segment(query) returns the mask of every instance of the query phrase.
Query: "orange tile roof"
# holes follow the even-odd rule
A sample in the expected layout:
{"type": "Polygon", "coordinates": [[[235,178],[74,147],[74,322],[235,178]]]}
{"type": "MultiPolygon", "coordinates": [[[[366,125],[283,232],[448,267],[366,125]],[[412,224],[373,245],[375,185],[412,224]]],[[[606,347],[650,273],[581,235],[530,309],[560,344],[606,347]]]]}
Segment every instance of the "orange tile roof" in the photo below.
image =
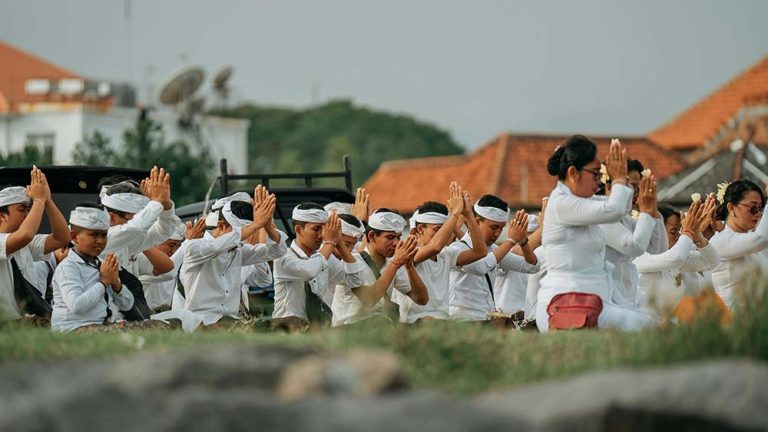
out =
{"type": "MultiPolygon", "coordinates": [[[[563,135],[529,134],[525,135],[503,134],[469,155],[417,159],[385,162],[364,185],[371,194],[372,208],[385,207],[394,208],[404,213],[412,213],[418,205],[428,200],[445,200],[450,181],[456,181],[472,194],[474,198],[489,193],[499,196],[514,207],[539,207],[541,197],[548,196],[557,181],[545,171],[547,160],[556,147],[570,137],[563,135]]],[[[640,160],[660,178],[668,176],[684,168],[679,156],[659,147],[645,138],[622,138],[630,157],[640,160]]],[[[600,155],[606,154],[611,137],[591,137],[598,145],[600,155]]]]}
{"type": "Polygon", "coordinates": [[[760,61],[705,98],[650,134],[649,138],[663,146],[674,149],[688,149],[700,147],[712,139],[728,120],[734,116],[742,106],[753,104],[755,100],[765,99],[768,94],[768,56],[760,61]]]}
{"type": "Polygon", "coordinates": [[[47,62],[31,54],[0,41],[0,89],[0,113],[16,111],[18,104],[41,102],[51,98],[41,95],[27,95],[25,91],[25,82],[29,79],[47,79],[80,78],[80,76],[70,71],[47,62]]]}

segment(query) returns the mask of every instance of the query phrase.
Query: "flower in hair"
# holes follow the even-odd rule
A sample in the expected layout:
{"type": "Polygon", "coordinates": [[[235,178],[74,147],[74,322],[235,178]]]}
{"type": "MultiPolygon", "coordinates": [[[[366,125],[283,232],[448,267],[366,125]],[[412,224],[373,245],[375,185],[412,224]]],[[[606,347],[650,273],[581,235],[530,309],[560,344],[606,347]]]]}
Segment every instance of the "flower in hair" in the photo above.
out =
{"type": "Polygon", "coordinates": [[[600,172],[601,176],[600,180],[603,184],[607,184],[610,180],[610,177],[607,171],[607,169],[606,165],[602,164],[601,164],[599,172],[600,172]]]}
{"type": "Polygon", "coordinates": [[[693,202],[700,202],[701,200],[701,194],[699,193],[693,193],[691,196],[692,203],[693,202]]]}
{"type": "Polygon", "coordinates": [[[650,177],[652,173],[650,169],[646,168],[641,172],[641,176],[644,178],[650,177]]]}
{"type": "Polygon", "coordinates": [[[636,210],[632,210],[631,216],[633,220],[638,220],[640,216],[640,212],[636,210]]]}
{"type": "Polygon", "coordinates": [[[616,144],[620,144],[620,140],[615,138],[614,137],[611,141],[611,145],[616,144]]]}
{"type": "Polygon", "coordinates": [[[719,204],[723,204],[724,202],[725,194],[726,190],[730,183],[726,181],[721,183],[717,185],[717,190],[716,197],[719,204]]]}

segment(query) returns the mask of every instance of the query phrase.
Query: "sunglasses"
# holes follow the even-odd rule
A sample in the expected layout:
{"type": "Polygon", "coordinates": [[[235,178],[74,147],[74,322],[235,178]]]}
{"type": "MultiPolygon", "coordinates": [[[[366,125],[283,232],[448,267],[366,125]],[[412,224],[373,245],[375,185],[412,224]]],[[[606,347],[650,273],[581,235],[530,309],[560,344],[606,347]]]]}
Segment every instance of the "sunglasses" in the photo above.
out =
{"type": "Polygon", "coordinates": [[[750,214],[755,215],[763,212],[763,210],[761,206],[757,205],[750,205],[742,203],[737,203],[737,205],[743,206],[749,208],[749,210],[750,214]]]}
{"type": "Polygon", "coordinates": [[[601,173],[598,171],[591,170],[589,169],[583,168],[580,170],[593,174],[595,179],[597,180],[601,177],[601,173]]]}

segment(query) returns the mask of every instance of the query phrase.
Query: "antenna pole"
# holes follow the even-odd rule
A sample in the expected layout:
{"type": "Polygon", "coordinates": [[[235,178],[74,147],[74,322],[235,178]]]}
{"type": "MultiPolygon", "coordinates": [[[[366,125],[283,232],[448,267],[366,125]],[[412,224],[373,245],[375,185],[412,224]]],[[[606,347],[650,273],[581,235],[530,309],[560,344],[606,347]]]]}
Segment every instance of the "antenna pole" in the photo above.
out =
{"type": "Polygon", "coordinates": [[[228,174],[227,159],[223,158],[220,161],[220,172],[221,184],[220,182],[222,197],[229,195],[228,194],[228,174]]]}
{"type": "Polygon", "coordinates": [[[344,155],[343,158],[343,164],[345,176],[345,181],[348,192],[352,192],[352,177],[350,163],[349,159],[349,155],[344,155]]]}

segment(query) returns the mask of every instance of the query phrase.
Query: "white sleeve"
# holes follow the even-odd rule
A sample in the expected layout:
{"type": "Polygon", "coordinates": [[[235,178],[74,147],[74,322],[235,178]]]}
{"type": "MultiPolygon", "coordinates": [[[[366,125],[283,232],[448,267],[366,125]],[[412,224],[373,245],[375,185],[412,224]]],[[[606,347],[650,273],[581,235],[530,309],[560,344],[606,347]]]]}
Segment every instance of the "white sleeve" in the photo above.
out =
{"type": "Polygon", "coordinates": [[[32,241],[27,245],[28,249],[32,256],[33,261],[42,261],[46,259],[45,247],[45,243],[50,234],[38,234],[34,236],[32,241]]]}
{"type": "Polygon", "coordinates": [[[355,257],[356,261],[352,263],[345,262],[332,257],[329,270],[329,286],[340,284],[350,287],[359,287],[363,285],[362,273],[365,265],[355,257]]]}
{"type": "Polygon", "coordinates": [[[143,243],[140,247],[141,251],[154,247],[168,240],[174,233],[176,229],[181,222],[180,218],[175,213],[175,206],[172,204],[170,209],[162,211],[156,221],[151,226],[147,232],[143,243]]]}
{"type": "Polygon", "coordinates": [[[104,255],[110,252],[127,249],[133,254],[141,252],[149,247],[143,247],[148,232],[163,211],[162,204],[156,201],[150,201],[144,208],[135,214],[132,219],[121,225],[114,225],[109,228],[107,244],[103,253],[104,255]]]}
{"type": "Polygon", "coordinates": [[[210,239],[206,238],[190,240],[183,242],[186,244],[183,261],[188,265],[192,265],[207,261],[220,253],[239,246],[241,234],[239,230],[233,229],[232,231],[216,238],[210,239]]]}
{"type": "Polygon", "coordinates": [[[633,257],[637,257],[642,255],[646,252],[653,231],[655,227],[656,220],[647,213],[641,213],[633,232],[619,222],[599,225],[605,234],[607,245],[626,256],[633,257]]]}
{"type": "Polygon", "coordinates": [[[312,279],[319,275],[322,270],[327,269],[329,265],[327,260],[321,255],[317,254],[312,256],[307,259],[301,259],[289,250],[285,255],[274,262],[274,276],[275,280],[299,281],[307,281],[312,279]]]}
{"type": "MultiPolygon", "coordinates": [[[[410,282],[405,267],[400,267],[397,271],[394,279],[392,284],[396,290],[403,294],[408,294],[411,290],[410,282]]],[[[395,298],[394,294],[392,297],[395,298]]]]}
{"type": "Polygon", "coordinates": [[[694,249],[693,241],[687,236],[681,236],[677,243],[672,248],[665,252],[660,254],[654,254],[646,253],[634,260],[638,272],[647,273],[657,272],[669,270],[676,270],[681,268],[687,260],[689,255],[694,249]]]}
{"type": "Polygon", "coordinates": [[[64,265],[60,265],[56,270],[54,274],[54,279],[59,288],[64,303],[68,310],[81,315],[103,300],[105,291],[105,287],[101,282],[97,282],[87,287],[83,285],[83,279],[76,266],[64,265]]]}
{"type": "Polygon", "coordinates": [[[670,249],[665,225],[664,224],[663,217],[660,216],[655,219],[655,225],[653,229],[647,251],[653,254],[658,254],[663,253],[670,249]]]}
{"type": "Polygon", "coordinates": [[[697,251],[690,252],[688,258],[679,271],[684,272],[712,271],[720,262],[720,257],[715,248],[710,243],[697,251]]]}
{"type": "Polygon", "coordinates": [[[244,244],[241,246],[242,260],[242,265],[248,265],[275,260],[287,254],[288,248],[286,244],[287,235],[280,230],[280,239],[276,242],[268,237],[266,243],[253,245],[249,244],[244,244]]]}
{"type": "Polygon", "coordinates": [[[134,299],[133,295],[129,289],[124,285],[123,286],[119,293],[115,293],[111,288],[108,291],[110,297],[117,308],[122,311],[127,311],[132,308],[134,303],[134,299]]]}
{"type": "Polygon", "coordinates": [[[271,286],[273,282],[272,271],[267,262],[261,262],[248,267],[244,267],[246,275],[243,279],[243,283],[248,286],[265,287],[271,286]]]}
{"type": "Polygon", "coordinates": [[[579,226],[617,222],[629,209],[633,189],[621,184],[615,184],[608,199],[596,199],[582,198],[570,195],[561,195],[547,206],[547,217],[552,217],[555,222],[565,225],[579,226]]]}
{"type": "Polygon", "coordinates": [[[510,251],[499,263],[499,268],[508,271],[530,274],[536,273],[540,270],[540,266],[537,264],[530,264],[522,257],[510,251]]]}
{"type": "Polygon", "coordinates": [[[727,233],[723,232],[717,233],[711,240],[711,242],[723,260],[729,260],[738,258],[758,252],[768,247],[768,219],[764,212],[754,232],[745,233],[727,233]]]}
{"type": "MultiPolygon", "coordinates": [[[[496,267],[497,263],[496,257],[493,253],[493,248],[492,246],[486,256],[478,260],[460,267],[461,270],[467,273],[480,276],[485,275],[496,267]]],[[[471,249],[471,247],[465,243],[461,242],[456,242],[448,247],[455,248],[458,250],[457,256],[465,250],[471,249]]]]}

